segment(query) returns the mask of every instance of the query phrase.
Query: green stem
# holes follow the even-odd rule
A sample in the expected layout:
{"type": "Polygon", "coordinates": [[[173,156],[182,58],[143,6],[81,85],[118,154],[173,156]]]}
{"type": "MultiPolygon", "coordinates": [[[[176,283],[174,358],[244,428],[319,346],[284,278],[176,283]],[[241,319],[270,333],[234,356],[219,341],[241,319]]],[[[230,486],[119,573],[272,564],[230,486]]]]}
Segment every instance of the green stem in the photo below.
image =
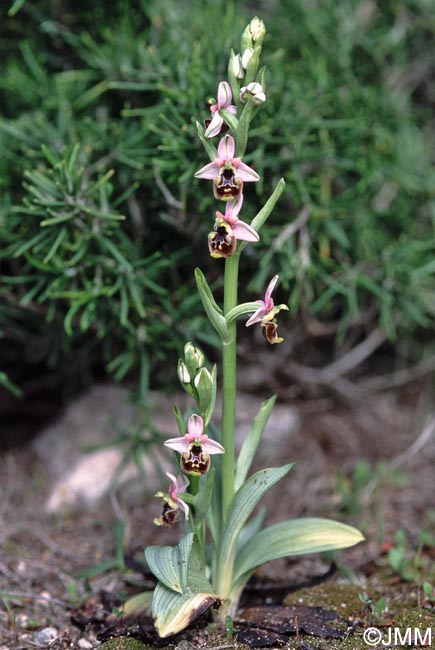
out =
{"type": "MultiPolygon", "coordinates": [[[[229,342],[223,344],[222,361],[223,384],[222,389],[222,443],[225,449],[225,453],[222,459],[222,492],[223,522],[224,524],[234,493],[234,481],[235,459],[234,441],[235,421],[236,389],[236,350],[237,342],[236,329],[237,325],[235,320],[228,325],[229,342]]],[[[224,287],[224,316],[237,306],[239,254],[226,259],[225,264],[224,287]]]]}
{"type": "MultiPolygon", "coordinates": [[[[198,523],[195,520],[195,516],[193,512],[191,512],[190,524],[192,532],[196,535],[198,542],[198,548],[201,555],[201,561],[204,568],[206,566],[205,551],[206,523],[204,519],[198,523]]],[[[200,476],[190,475],[189,477],[190,483],[188,488],[188,492],[194,496],[198,494],[200,487],[200,476]]]]}

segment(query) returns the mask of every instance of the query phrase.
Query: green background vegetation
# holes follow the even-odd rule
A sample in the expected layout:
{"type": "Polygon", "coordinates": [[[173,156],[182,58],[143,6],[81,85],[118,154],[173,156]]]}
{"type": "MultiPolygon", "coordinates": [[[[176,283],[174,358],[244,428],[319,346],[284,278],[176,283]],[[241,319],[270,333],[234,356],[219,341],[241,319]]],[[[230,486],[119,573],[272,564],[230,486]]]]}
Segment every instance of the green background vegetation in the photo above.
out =
{"type": "Polygon", "coordinates": [[[217,207],[208,183],[193,178],[194,171],[208,162],[196,134],[195,121],[208,117],[207,99],[216,93],[217,82],[224,79],[230,47],[238,51],[240,33],[255,13],[265,20],[268,33],[262,52],[267,69],[267,101],[253,124],[245,161],[257,169],[262,180],[247,192],[242,218],[250,222],[282,175],[288,187],[262,234],[261,242],[244,254],[242,300],[257,299],[274,273],[282,277],[276,301],[289,303],[294,320],[302,316],[334,325],[333,345],[341,345],[357,322],[362,326],[357,338],[379,325],[403,363],[415,363],[432,348],[435,307],[435,209],[434,138],[435,58],[433,53],[435,10],[432,0],[318,0],[292,0],[245,3],[162,0],[70,1],[32,0],[8,17],[3,6],[0,64],[0,265],[0,367],[3,384],[28,395],[37,380],[47,376],[46,386],[69,386],[103,374],[120,381],[131,377],[143,400],[148,387],[175,383],[176,359],[187,339],[212,346],[216,339],[204,316],[194,287],[193,270],[198,264],[218,290],[222,264],[208,257],[206,241],[217,207]]]}

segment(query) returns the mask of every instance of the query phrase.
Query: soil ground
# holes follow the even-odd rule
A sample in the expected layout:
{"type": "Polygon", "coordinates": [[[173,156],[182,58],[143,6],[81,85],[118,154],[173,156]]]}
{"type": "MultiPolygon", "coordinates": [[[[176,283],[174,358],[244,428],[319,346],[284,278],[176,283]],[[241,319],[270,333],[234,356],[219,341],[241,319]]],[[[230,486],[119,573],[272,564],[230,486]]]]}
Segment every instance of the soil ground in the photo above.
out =
{"type": "MultiPolygon", "coordinates": [[[[247,635],[216,632],[206,617],[169,643],[178,650],[203,647],[226,648],[252,647],[323,648],[368,648],[362,634],[367,627],[377,627],[384,633],[396,626],[428,629],[435,626],[434,602],[423,582],[435,585],[435,481],[434,477],[435,447],[434,434],[424,436],[424,420],[419,391],[387,392],[349,406],[328,399],[308,400],[296,405],[301,415],[301,427],[292,442],[291,455],[298,460],[298,467],[286,483],[265,502],[270,522],[301,515],[335,517],[361,527],[368,541],[335,557],[333,566],[330,558],[312,557],[299,561],[285,560],[269,563],[258,572],[246,593],[245,606],[311,606],[294,611],[295,631],[277,632],[291,610],[276,610],[281,621],[273,634],[264,623],[264,610],[248,614],[259,625],[247,635]],[[341,629],[341,639],[328,636],[332,629],[341,629]]],[[[113,615],[122,597],[150,586],[150,578],[142,571],[143,548],[150,543],[174,543],[176,532],[158,530],[152,523],[157,504],[143,492],[115,492],[92,511],[70,512],[48,516],[41,507],[48,490],[46,473],[29,446],[9,451],[0,459],[0,650],[26,650],[32,648],[138,648],[164,646],[169,642],[155,638],[150,620],[125,621],[113,615]]],[[[273,451],[286,462],[289,449],[278,449],[273,451]]]]}

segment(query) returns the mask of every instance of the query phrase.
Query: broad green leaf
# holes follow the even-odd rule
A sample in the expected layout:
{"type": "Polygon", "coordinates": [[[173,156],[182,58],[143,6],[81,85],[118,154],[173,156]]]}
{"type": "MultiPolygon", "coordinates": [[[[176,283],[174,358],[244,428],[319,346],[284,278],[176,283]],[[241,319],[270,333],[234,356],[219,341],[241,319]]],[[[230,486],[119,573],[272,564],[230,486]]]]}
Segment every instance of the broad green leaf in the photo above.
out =
{"type": "Polygon", "coordinates": [[[245,439],[239,454],[236,468],[235,485],[236,492],[242,486],[245,481],[257,448],[259,444],[265,427],[274,406],[276,399],[275,395],[262,404],[259,412],[255,418],[246,438],[245,439]]]}
{"type": "Polygon", "coordinates": [[[239,536],[236,548],[236,555],[242,547],[252,538],[260,531],[263,525],[266,511],[263,506],[256,515],[248,521],[241,531],[239,536]]]}
{"type": "Polygon", "coordinates": [[[176,547],[166,546],[150,546],[145,549],[145,557],[151,571],[167,588],[179,593],[183,593],[187,584],[187,578],[189,558],[193,541],[193,533],[190,533],[183,537],[176,547]]]}
{"type": "Polygon", "coordinates": [[[261,470],[249,478],[234,496],[222,537],[222,542],[217,567],[216,580],[217,592],[221,598],[226,598],[230,592],[231,588],[237,542],[241,531],[256,505],[261,498],[274,484],[288,473],[295,463],[291,463],[278,468],[272,468],[261,470]]]}
{"type": "Polygon", "coordinates": [[[302,518],[284,522],[265,528],[252,538],[237,554],[235,580],[239,579],[246,573],[250,572],[265,562],[282,557],[335,550],[350,547],[364,540],[363,536],[360,531],[348,525],[332,520],[321,518],[302,518]]]}
{"type": "Polygon", "coordinates": [[[173,635],[182,630],[204,613],[208,609],[220,599],[215,594],[211,593],[195,592],[190,590],[183,594],[179,594],[169,589],[159,582],[154,591],[154,595],[152,603],[152,612],[155,626],[160,637],[163,638],[173,635]]]}

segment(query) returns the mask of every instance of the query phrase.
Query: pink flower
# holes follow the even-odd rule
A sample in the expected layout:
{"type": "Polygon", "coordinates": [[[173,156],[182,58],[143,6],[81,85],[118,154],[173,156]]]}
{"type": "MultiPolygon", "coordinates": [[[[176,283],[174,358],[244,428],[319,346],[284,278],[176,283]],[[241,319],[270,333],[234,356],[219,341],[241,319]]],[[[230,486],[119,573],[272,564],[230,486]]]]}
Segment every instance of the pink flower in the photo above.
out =
{"type": "Polygon", "coordinates": [[[282,338],[277,336],[277,329],[278,325],[275,318],[276,314],[283,310],[288,310],[288,306],[284,304],[275,306],[272,296],[272,293],[280,276],[275,275],[272,279],[267,288],[264,300],[260,300],[256,301],[259,307],[247,321],[246,326],[250,326],[260,321],[262,328],[263,334],[268,342],[272,344],[283,342],[282,338]]]}
{"type": "Polygon", "coordinates": [[[195,178],[213,180],[213,190],[216,198],[225,201],[232,201],[238,199],[242,195],[243,185],[243,181],[248,182],[255,182],[259,180],[259,175],[239,158],[234,158],[235,148],[235,142],[233,137],[229,135],[225,135],[220,141],[218,147],[218,157],[213,161],[203,167],[195,173],[195,178]]]}
{"type": "Polygon", "coordinates": [[[180,508],[182,509],[186,520],[189,518],[189,509],[187,504],[182,499],[178,497],[178,493],[185,491],[189,484],[189,480],[184,475],[177,478],[172,474],[167,472],[166,474],[171,482],[168,489],[168,493],[158,492],[154,495],[163,499],[163,509],[162,514],[159,519],[154,519],[154,523],[160,526],[171,527],[176,523],[178,513],[180,508]]]}
{"type": "Polygon", "coordinates": [[[237,110],[236,106],[231,104],[232,98],[232,94],[230,86],[228,82],[220,82],[218,86],[217,103],[211,105],[210,110],[213,116],[205,131],[205,136],[211,138],[219,134],[223,125],[224,121],[219,112],[221,109],[225,109],[229,112],[235,114],[237,110]]]}
{"type": "Polygon", "coordinates": [[[210,455],[225,453],[225,450],[221,444],[211,439],[203,433],[204,427],[202,416],[195,414],[189,418],[187,433],[183,436],[166,440],[164,445],[171,449],[175,450],[181,454],[181,468],[184,473],[197,475],[204,474],[208,471],[210,465],[210,455]]]}
{"type": "Polygon", "coordinates": [[[256,242],[259,241],[259,235],[251,226],[239,219],[237,215],[240,211],[243,201],[243,195],[236,201],[226,202],[225,215],[218,211],[216,213],[216,219],[213,232],[208,235],[208,240],[210,255],[215,258],[225,257],[229,257],[233,255],[236,248],[237,240],[256,242]]]}

